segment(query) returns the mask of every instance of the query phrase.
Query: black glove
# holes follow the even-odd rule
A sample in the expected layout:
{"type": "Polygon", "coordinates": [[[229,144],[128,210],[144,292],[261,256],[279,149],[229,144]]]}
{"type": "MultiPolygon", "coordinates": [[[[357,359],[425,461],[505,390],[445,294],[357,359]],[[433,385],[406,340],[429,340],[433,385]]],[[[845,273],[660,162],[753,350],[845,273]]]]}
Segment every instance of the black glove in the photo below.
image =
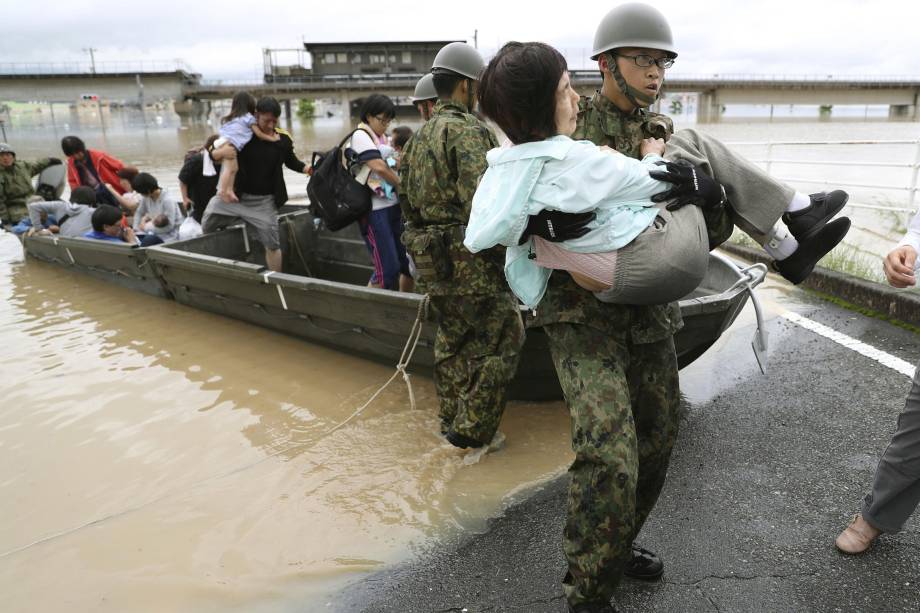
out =
{"type": "Polygon", "coordinates": [[[653,170],[649,172],[650,178],[675,184],[670,190],[652,196],[651,201],[656,202],[662,202],[668,200],[676,200],[665,207],[670,211],[676,210],[688,204],[693,204],[705,209],[711,209],[719,207],[725,201],[725,194],[723,186],[703,171],[701,167],[692,164],[684,160],[663,163],[666,170],[653,170]]]}
{"type": "Polygon", "coordinates": [[[538,236],[550,242],[557,242],[582,237],[591,230],[586,225],[596,218],[595,212],[575,213],[568,213],[544,209],[539,214],[529,216],[528,223],[521,236],[518,245],[523,244],[532,235],[538,236]]]}
{"type": "Polygon", "coordinates": [[[62,164],[62,161],[58,158],[52,157],[48,158],[50,165],[58,165],[62,164]]]}

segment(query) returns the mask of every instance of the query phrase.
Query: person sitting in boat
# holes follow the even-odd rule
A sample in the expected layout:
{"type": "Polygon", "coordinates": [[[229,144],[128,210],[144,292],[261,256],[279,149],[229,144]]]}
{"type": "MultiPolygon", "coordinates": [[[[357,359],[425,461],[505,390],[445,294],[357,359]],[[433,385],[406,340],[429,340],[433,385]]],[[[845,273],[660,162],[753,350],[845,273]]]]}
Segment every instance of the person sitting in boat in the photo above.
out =
{"type": "Polygon", "coordinates": [[[28,215],[26,203],[29,198],[35,194],[31,178],[42,172],[45,168],[57,164],[61,164],[61,160],[57,158],[45,158],[32,162],[17,159],[16,154],[12,147],[6,143],[0,143],[0,224],[7,227],[17,223],[28,215]]]}
{"type": "Polygon", "coordinates": [[[270,134],[261,130],[257,124],[254,114],[256,110],[256,99],[247,92],[238,92],[232,99],[230,113],[221,119],[221,126],[219,130],[220,137],[213,145],[219,152],[220,158],[224,161],[220,175],[217,192],[225,202],[240,202],[233,190],[235,178],[238,170],[237,153],[247,144],[254,134],[260,139],[270,142],[276,142],[280,141],[280,136],[274,133],[270,134]]]}
{"type": "MultiPolygon", "coordinates": [[[[504,46],[488,65],[480,81],[479,100],[482,111],[502,128],[513,145],[488,152],[488,166],[475,195],[464,245],[473,253],[499,244],[507,246],[505,272],[513,291],[524,304],[535,309],[545,292],[552,269],[568,270],[576,281],[603,301],[624,304],[664,304],[678,299],[696,288],[707,270],[709,246],[702,209],[725,205],[724,188],[698,166],[664,161],[665,141],[649,138],[642,142],[642,161],[624,156],[616,150],[569,138],[576,130],[579,97],[571,86],[564,57],[545,43],[511,43],[504,46]],[[597,217],[585,226],[583,236],[555,244],[526,234],[530,216],[551,210],[577,214],[594,213],[597,217]]],[[[803,260],[795,268],[807,272],[843,238],[851,224],[846,217],[827,223],[839,211],[846,198],[813,198],[809,213],[787,222],[798,242],[797,250],[787,256],[803,260]]],[[[737,202],[732,208],[765,236],[789,209],[737,202]]],[[[678,147],[669,157],[680,160],[682,153],[678,147]]]]}
{"type": "Polygon", "coordinates": [[[92,214],[96,207],[96,193],[90,186],[80,186],[71,191],[70,202],[61,200],[33,202],[27,205],[29,217],[32,223],[32,227],[27,233],[28,237],[34,234],[45,235],[53,234],[52,229],[42,228],[42,214],[55,218],[58,223],[58,234],[63,237],[79,237],[92,229],[92,214]]]}
{"type": "Polygon", "coordinates": [[[127,224],[124,214],[119,208],[105,204],[98,206],[92,215],[91,220],[93,229],[83,234],[83,238],[123,243],[134,246],[141,244],[131,227],[127,224]]]}
{"type": "Polygon", "coordinates": [[[145,247],[157,244],[170,242],[178,240],[178,230],[183,218],[178,204],[168,191],[160,187],[155,177],[148,173],[139,173],[134,179],[132,183],[134,190],[140,194],[142,199],[134,214],[134,231],[144,235],[140,239],[141,245],[145,247]]]}
{"type": "Polygon", "coordinates": [[[136,169],[102,151],[87,149],[84,142],[77,136],[65,136],[61,142],[62,151],[67,158],[67,181],[72,190],[80,186],[87,186],[95,190],[97,202],[118,206],[119,204],[106,187],[106,183],[112,185],[119,194],[123,194],[124,190],[119,181],[118,172],[124,168],[136,169]]]}
{"type": "MultiPolygon", "coordinates": [[[[53,233],[59,233],[59,228],[58,223],[55,217],[51,216],[44,212],[40,212],[40,229],[47,229],[53,233]]],[[[20,236],[28,233],[33,227],[30,217],[27,215],[9,230],[14,234],[20,236]]],[[[32,203],[45,201],[40,196],[34,195],[27,200],[27,205],[32,203]]]]}
{"type": "Polygon", "coordinates": [[[105,187],[116,201],[119,207],[125,215],[126,220],[129,224],[133,224],[133,216],[142,199],[142,195],[135,191],[133,187],[133,180],[139,173],[137,169],[133,167],[127,166],[116,172],[118,182],[121,192],[109,183],[105,183],[105,187]]]}

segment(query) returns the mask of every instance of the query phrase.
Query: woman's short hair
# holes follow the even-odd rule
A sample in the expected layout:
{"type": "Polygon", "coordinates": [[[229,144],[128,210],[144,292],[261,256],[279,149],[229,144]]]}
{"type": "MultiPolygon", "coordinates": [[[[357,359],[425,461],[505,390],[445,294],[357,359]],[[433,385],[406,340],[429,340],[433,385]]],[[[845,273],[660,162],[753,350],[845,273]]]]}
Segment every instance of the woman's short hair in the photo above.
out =
{"type": "Polygon", "coordinates": [[[387,118],[391,119],[395,117],[396,111],[395,105],[391,99],[387,96],[382,94],[370,94],[364,101],[361,107],[360,114],[361,121],[366,123],[371,116],[383,115],[387,118]]]}
{"type": "Polygon", "coordinates": [[[157,180],[150,173],[140,173],[135,176],[132,182],[132,188],[138,193],[146,197],[159,188],[157,180]]]}
{"type": "Polygon", "coordinates": [[[543,140],[557,133],[555,122],[556,92],[560,80],[567,69],[567,64],[563,56],[551,46],[537,42],[524,43],[509,42],[491,59],[480,80],[478,98],[482,112],[499,126],[514,144],[543,140]]]}
{"type": "Polygon", "coordinates": [[[84,142],[79,137],[73,136],[67,136],[62,139],[61,144],[62,150],[65,156],[69,157],[79,152],[85,152],[86,148],[84,142]]]}
{"type": "Polygon", "coordinates": [[[116,172],[116,175],[121,179],[127,180],[130,184],[134,178],[138,175],[139,171],[135,168],[126,166],[116,172]]]}

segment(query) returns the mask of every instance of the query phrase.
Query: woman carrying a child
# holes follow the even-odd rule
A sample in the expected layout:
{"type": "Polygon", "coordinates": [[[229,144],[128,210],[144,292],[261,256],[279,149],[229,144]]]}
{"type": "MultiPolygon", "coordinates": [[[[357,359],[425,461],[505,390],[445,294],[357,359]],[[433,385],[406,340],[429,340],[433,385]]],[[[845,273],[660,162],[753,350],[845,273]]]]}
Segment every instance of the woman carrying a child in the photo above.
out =
{"type": "Polygon", "coordinates": [[[232,99],[230,112],[221,119],[220,136],[214,143],[213,158],[222,162],[217,194],[224,202],[234,203],[240,201],[234,190],[234,181],[239,168],[236,155],[250,140],[254,133],[259,139],[270,142],[277,142],[281,137],[277,134],[267,134],[258,127],[255,116],[256,100],[250,93],[240,91],[232,99]]]}
{"type": "Polygon", "coordinates": [[[397,196],[399,181],[396,171],[396,152],[387,142],[387,129],[395,115],[395,106],[391,99],[382,94],[372,94],[366,98],[361,108],[360,121],[345,152],[360,163],[357,180],[365,182],[372,192],[372,211],[358,223],[373,262],[374,270],[368,286],[392,290],[411,291],[412,283],[407,253],[401,241],[401,236],[404,228],[397,196]]]}

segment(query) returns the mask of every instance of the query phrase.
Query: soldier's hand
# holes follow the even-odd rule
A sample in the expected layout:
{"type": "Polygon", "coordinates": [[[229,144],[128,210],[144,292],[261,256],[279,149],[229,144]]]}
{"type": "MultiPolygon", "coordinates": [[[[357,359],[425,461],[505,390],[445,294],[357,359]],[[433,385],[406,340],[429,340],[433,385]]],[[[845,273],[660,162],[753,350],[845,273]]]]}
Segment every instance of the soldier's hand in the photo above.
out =
{"type": "Polygon", "coordinates": [[[715,208],[724,203],[725,193],[722,185],[709,176],[700,167],[683,160],[669,161],[664,164],[665,170],[653,170],[648,173],[654,179],[674,184],[670,190],[653,195],[650,199],[654,202],[674,201],[667,206],[667,210],[676,210],[688,204],[693,204],[705,209],[715,208]]]}
{"type": "Polygon", "coordinates": [[[916,264],[917,254],[913,247],[907,246],[900,246],[891,251],[886,257],[883,263],[884,272],[890,285],[896,288],[904,288],[914,286],[916,283],[914,268],[916,264]]]}
{"type": "Polygon", "coordinates": [[[519,240],[519,245],[527,241],[530,236],[538,236],[550,242],[559,242],[582,237],[590,231],[587,225],[596,218],[595,212],[577,213],[567,213],[549,210],[542,210],[539,214],[530,216],[526,227],[519,240]]]}

